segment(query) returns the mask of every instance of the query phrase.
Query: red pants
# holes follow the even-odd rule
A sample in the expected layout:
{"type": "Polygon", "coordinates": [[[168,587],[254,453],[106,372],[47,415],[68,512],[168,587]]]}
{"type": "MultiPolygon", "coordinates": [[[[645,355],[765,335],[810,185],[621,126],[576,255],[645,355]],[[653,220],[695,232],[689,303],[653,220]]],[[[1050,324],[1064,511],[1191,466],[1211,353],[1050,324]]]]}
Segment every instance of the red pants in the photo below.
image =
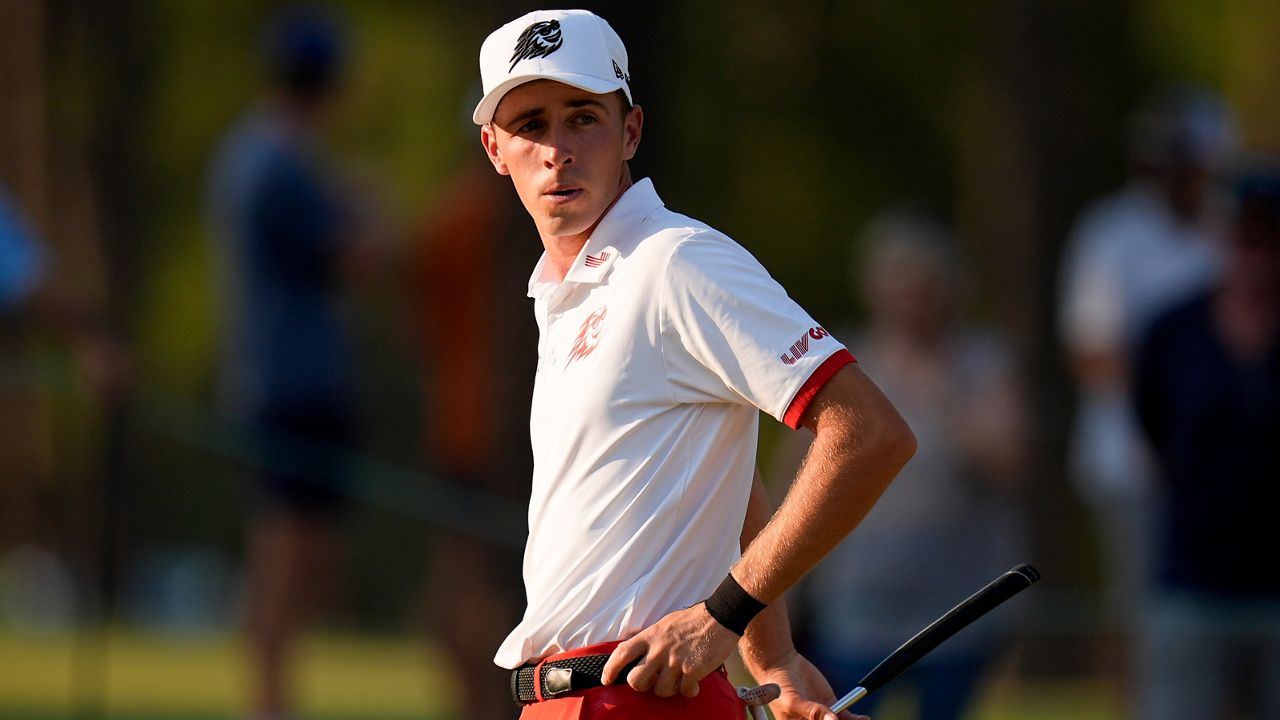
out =
{"type": "MultiPolygon", "coordinates": [[[[524,706],[520,720],[744,720],[745,709],[723,667],[701,680],[699,694],[693,698],[687,698],[679,694],[669,698],[662,698],[650,692],[638,693],[623,682],[608,686],[573,692],[553,699],[524,706]]],[[[551,659],[558,659],[611,652],[618,642],[592,646],[556,655],[551,659]]]]}

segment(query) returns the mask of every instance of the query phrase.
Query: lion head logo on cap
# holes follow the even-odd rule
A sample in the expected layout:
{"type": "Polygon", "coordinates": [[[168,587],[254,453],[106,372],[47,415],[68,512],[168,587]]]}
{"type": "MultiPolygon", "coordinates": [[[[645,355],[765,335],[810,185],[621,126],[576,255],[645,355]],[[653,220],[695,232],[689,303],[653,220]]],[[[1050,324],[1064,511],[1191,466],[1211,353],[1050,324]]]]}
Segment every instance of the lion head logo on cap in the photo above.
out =
{"type": "Polygon", "coordinates": [[[517,41],[511,60],[510,72],[520,60],[548,56],[560,48],[563,44],[563,39],[560,22],[555,20],[536,22],[523,30],[517,41]]]}

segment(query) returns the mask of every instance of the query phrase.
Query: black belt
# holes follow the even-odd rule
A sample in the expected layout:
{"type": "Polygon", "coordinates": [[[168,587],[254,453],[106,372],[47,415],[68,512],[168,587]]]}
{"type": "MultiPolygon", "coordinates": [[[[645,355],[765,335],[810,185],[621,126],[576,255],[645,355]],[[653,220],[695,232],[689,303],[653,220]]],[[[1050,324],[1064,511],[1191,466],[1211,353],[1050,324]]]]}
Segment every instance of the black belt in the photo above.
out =
{"type": "MultiPolygon", "coordinates": [[[[609,658],[610,654],[599,654],[564,659],[548,660],[539,664],[526,665],[512,671],[510,691],[514,702],[520,706],[554,698],[574,691],[594,688],[602,686],[600,679],[603,670],[609,658]]],[[[620,682],[641,661],[637,660],[623,668],[617,677],[620,682]]]]}

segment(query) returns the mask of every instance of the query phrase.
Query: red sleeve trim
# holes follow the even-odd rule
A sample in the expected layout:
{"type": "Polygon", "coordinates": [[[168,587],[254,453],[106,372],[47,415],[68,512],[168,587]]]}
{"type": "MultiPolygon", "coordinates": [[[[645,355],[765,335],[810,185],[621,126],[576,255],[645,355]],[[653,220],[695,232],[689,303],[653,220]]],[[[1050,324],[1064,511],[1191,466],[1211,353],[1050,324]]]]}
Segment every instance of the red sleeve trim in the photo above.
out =
{"type": "Polygon", "coordinates": [[[815,370],[793,398],[784,415],[783,422],[792,429],[798,429],[803,416],[814,398],[822,388],[839,370],[848,365],[856,362],[854,356],[846,349],[841,349],[829,357],[815,370]]]}

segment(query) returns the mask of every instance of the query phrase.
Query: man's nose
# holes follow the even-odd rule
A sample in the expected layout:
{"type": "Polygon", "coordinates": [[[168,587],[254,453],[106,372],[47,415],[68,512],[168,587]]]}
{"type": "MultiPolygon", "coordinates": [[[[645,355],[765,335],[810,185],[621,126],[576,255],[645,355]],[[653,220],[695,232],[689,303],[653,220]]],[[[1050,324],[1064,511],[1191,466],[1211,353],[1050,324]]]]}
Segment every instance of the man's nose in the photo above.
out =
{"type": "Polygon", "coordinates": [[[553,127],[546,137],[544,161],[548,168],[559,168],[574,163],[575,153],[570,133],[562,127],[553,127]]]}

